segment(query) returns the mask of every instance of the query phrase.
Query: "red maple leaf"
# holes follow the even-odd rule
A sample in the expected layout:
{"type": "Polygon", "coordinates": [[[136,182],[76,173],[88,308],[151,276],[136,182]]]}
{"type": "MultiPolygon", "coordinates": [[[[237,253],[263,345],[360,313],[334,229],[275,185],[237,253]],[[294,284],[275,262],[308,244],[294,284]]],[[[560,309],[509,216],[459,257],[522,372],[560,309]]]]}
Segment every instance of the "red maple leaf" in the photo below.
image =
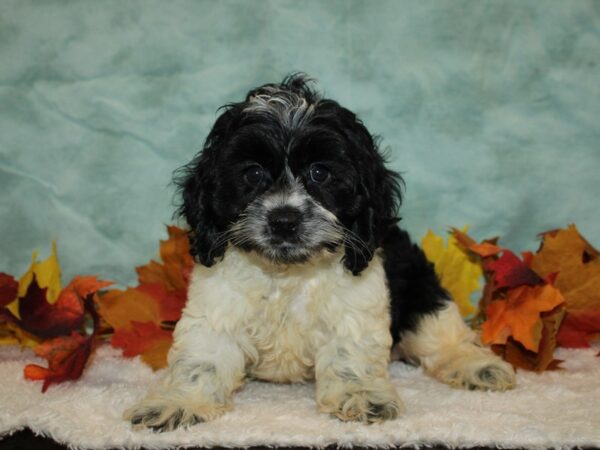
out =
{"type": "Polygon", "coordinates": [[[486,270],[494,273],[495,289],[505,288],[512,288],[524,285],[532,286],[544,284],[544,280],[531,269],[520,259],[512,252],[508,250],[504,250],[502,255],[499,259],[488,262],[485,266],[486,270]]]}
{"type": "MultiPolygon", "coordinates": [[[[47,340],[33,349],[36,354],[48,360],[48,369],[34,364],[26,365],[24,372],[25,379],[45,381],[41,392],[45,392],[50,385],[60,383],[67,380],[74,380],[80,377],[90,356],[99,327],[100,318],[94,307],[95,286],[106,284],[106,282],[94,282],[92,277],[81,277],[70,284],[74,292],[87,293],[86,297],[80,300],[83,310],[81,321],[83,321],[83,315],[87,313],[93,318],[93,332],[87,337],[75,331],[71,332],[70,336],[62,336],[47,340]]],[[[72,298],[69,292],[66,297],[72,298]]]]}
{"type": "Polygon", "coordinates": [[[141,355],[143,360],[155,369],[166,366],[166,358],[167,352],[172,342],[172,331],[161,329],[155,322],[138,322],[132,321],[130,330],[120,329],[116,330],[111,342],[114,347],[123,349],[123,355],[129,357],[141,355]]]}
{"type": "Polygon", "coordinates": [[[567,312],[566,316],[558,333],[557,338],[558,345],[570,348],[590,348],[590,341],[595,337],[600,336],[600,310],[584,310],[582,311],[571,311],[567,312]]]}
{"type": "Polygon", "coordinates": [[[46,339],[67,335],[81,327],[83,323],[85,314],[84,299],[92,295],[98,290],[111,284],[111,282],[100,281],[95,277],[75,277],[68,286],[63,289],[55,303],[51,305],[47,300],[47,289],[39,286],[34,276],[24,297],[19,299],[19,310],[20,320],[5,309],[4,316],[24,330],[36,336],[46,339]]]}
{"type": "Polygon", "coordinates": [[[35,364],[30,364],[25,367],[24,372],[25,379],[43,381],[42,392],[46,391],[50,385],[60,383],[67,380],[73,380],[78,379],[81,375],[91,352],[92,348],[92,336],[86,337],[74,331],[70,336],[62,336],[52,339],[46,341],[34,348],[34,352],[38,355],[48,360],[48,369],[35,364]]]}
{"type": "Polygon", "coordinates": [[[16,299],[18,291],[18,282],[12,276],[5,273],[0,273],[0,307],[4,307],[16,299]]]}

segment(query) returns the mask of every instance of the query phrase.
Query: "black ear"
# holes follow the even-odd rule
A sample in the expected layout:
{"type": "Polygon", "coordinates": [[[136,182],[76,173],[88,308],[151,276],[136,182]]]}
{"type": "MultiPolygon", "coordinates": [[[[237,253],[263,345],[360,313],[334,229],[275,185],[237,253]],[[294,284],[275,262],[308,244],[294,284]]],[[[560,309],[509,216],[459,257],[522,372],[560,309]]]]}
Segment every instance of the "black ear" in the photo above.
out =
{"type": "Polygon", "coordinates": [[[390,228],[396,225],[399,220],[398,211],[401,201],[401,190],[403,183],[401,176],[397,173],[386,168],[384,157],[379,153],[376,143],[361,124],[359,124],[361,139],[355,139],[354,142],[362,142],[362,149],[357,153],[361,155],[358,161],[357,171],[360,178],[359,191],[357,196],[358,212],[353,219],[347,226],[355,236],[349,237],[348,241],[355,241],[360,239],[361,243],[351,242],[345,246],[344,266],[355,275],[359,275],[368,265],[377,250],[381,245],[390,228]]]}
{"type": "Polygon", "coordinates": [[[216,259],[223,257],[227,244],[227,240],[222,238],[225,227],[218,213],[213,206],[215,190],[215,177],[217,162],[217,154],[226,141],[233,120],[234,114],[239,105],[231,105],[225,107],[226,111],[218,118],[207,138],[202,151],[188,164],[175,171],[174,182],[178,187],[182,198],[182,202],[176,214],[186,219],[189,226],[190,253],[196,261],[208,267],[212,266],[216,259]]]}
{"type": "Polygon", "coordinates": [[[190,228],[188,234],[190,245],[190,252],[196,261],[208,267],[212,266],[217,258],[223,257],[226,245],[226,241],[219,244],[218,238],[220,233],[215,214],[212,207],[210,194],[213,190],[210,174],[211,170],[210,156],[207,152],[203,152],[187,165],[178,170],[176,182],[179,186],[182,198],[182,203],[178,211],[179,215],[185,218],[190,228]]]}

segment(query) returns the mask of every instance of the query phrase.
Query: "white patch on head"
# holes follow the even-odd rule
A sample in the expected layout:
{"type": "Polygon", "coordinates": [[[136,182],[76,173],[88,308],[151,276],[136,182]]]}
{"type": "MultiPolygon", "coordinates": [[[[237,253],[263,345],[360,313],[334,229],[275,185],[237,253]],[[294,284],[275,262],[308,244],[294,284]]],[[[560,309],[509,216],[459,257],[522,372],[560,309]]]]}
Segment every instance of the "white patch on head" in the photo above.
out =
{"type": "Polygon", "coordinates": [[[313,113],[316,105],[308,102],[306,98],[294,92],[287,90],[283,90],[275,86],[267,86],[262,89],[260,93],[249,98],[249,105],[243,110],[247,112],[270,115],[275,117],[286,127],[292,129],[298,128],[305,124],[313,113]]]}

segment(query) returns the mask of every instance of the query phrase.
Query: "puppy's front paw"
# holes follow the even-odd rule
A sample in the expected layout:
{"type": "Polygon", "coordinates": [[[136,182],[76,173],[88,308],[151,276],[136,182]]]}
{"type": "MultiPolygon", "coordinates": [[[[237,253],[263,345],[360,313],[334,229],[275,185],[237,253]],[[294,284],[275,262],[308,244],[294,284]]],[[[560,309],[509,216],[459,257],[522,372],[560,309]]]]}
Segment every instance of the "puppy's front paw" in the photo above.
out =
{"type": "Polygon", "coordinates": [[[163,400],[149,398],[134,406],[125,411],[123,418],[131,423],[136,430],[148,428],[156,432],[164,432],[171,431],[179,427],[183,428],[187,428],[198,423],[212,420],[220,416],[225,412],[231,409],[231,405],[203,404],[198,404],[182,402],[171,402],[163,400]]]}
{"type": "Polygon", "coordinates": [[[469,346],[455,353],[452,358],[446,359],[444,363],[435,368],[432,374],[437,379],[454,387],[465,388],[471,390],[488,390],[501,391],[512,389],[516,383],[515,371],[511,365],[500,358],[488,349],[469,344],[469,346]]]}
{"type": "Polygon", "coordinates": [[[367,386],[362,389],[352,389],[346,392],[342,391],[333,395],[323,395],[320,400],[320,411],[327,412],[344,421],[356,421],[366,423],[372,423],[395,419],[403,412],[404,407],[393,386],[390,384],[385,390],[377,389],[369,389],[367,386]]]}

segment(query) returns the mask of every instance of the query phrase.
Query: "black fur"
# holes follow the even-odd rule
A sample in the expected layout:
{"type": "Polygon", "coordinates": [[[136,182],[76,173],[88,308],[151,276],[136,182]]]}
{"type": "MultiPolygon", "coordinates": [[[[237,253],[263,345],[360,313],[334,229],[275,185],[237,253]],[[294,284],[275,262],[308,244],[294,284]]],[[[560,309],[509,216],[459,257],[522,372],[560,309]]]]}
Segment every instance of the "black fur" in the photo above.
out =
{"type": "MultiPolygon", "coordinates": [[[[279,84],[268,84],[250,91],[243,102],[230,104],[224,107],[207,138],[202,151],[186,166],[179,170],[176,179],[184,199],[179,211],[189,224],[192,256],[200,263],[210,267],[222,257],[228,241],[218,238],[238,220],[250,202],[285,180],[286,169],[303,180],[304,187],[313,199],[336,216],[340,223],[365,245],[345,245],[344,266],[357,277],[366,268],[378,247],[383,249],[385,269],[391,295],[392,334],[395,340],[400,339],[402,332],[414,328],[418,318],[441,307],[447,296],[439,283],[431,265],[422,252],[398,226],[402,179],[399,174],[386,168],[376,141],[356,115],[333,100],[321,98],[310,86],[310,81],[302,75],[292,75],[279,84]],[[269,96],[274,92],[292,100],[304,99],[312,108],[303,120],[294,121],[290,118],[252,108],[252,99],[262,95],[269,96]],[[250,186],[242,181],[244,171],[255,163],[266,169],[266,174],[258,184],[250,186]],[[313,163],[323,163],[332,175],[325,183],[313,183],[307,173],[313,163]]],[[[336,243],[323,243],[332,247],[336,243]]]]}

